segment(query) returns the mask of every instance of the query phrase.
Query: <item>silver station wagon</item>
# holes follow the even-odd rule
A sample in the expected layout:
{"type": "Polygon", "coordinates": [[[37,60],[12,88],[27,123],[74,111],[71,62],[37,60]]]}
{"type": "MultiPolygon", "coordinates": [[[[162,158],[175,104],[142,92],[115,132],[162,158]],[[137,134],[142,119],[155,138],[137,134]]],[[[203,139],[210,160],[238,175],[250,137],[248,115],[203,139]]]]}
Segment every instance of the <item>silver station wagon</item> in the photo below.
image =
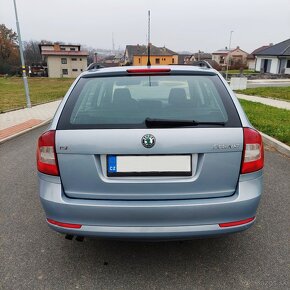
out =
{"type": "Polygon", "coordinates": [[[261,135],[250,124],[236,97],[220,74],[211,68],[194,66],[156,66],[152,67],[127,67],[92,69],[81,74],[72,85],[60,105],[48,130],[40,136],[38,143],[37,160],[40,199],[46,215],[48,224],[52,229],[78,239],[88,236],[109,238],[148,239],[185,239],[232,233],[248,229],[254,222],[262,190],[264,155],[261,135]]]}

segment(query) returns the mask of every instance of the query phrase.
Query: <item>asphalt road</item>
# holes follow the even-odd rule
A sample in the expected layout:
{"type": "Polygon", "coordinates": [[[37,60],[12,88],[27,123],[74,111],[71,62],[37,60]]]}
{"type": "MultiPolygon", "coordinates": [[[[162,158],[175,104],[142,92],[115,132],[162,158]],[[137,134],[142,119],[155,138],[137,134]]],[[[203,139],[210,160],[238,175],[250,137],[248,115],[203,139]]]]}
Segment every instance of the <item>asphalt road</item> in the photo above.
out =
{"type": "Polygon", "coordinates": [[[285,289],[289,288],[289,239],[289,216],[290,160],[272,151],[266,151],[265,188],[255,225],[247,231],[222,238],[204,239],[182,242],[162,242],[156,243],[113,241],[90,239],[81,242],[65,240],[63,236],[52,231],[48,227],[38,198],[35,159],[36,138],[44,128],[40,128],[0,145],[0,222],[1,226],[0,237],[0,289],[285,289]]]}

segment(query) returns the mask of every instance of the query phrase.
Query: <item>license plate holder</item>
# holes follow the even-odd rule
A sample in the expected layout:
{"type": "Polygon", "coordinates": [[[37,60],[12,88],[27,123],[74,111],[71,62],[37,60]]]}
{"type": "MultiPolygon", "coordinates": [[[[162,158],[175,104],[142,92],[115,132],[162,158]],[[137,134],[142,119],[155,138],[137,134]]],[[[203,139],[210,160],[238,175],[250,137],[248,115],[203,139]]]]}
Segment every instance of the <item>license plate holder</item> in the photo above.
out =
{"type": "Polygon", "coordinates": [[[192,155],[188,154],[179,154],[177,155],[107,155],[107,176],[111,177],[132,176],[192,176],[192,155]]]}

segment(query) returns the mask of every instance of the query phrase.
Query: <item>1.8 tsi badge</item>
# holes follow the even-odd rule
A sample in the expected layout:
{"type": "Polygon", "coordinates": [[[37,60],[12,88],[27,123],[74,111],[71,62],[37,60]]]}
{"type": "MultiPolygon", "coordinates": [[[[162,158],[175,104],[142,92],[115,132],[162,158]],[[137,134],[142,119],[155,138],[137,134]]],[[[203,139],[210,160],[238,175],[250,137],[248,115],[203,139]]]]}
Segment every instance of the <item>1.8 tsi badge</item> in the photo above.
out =
{"type": "Polygon", "coordinates": [[[152,148],[155,144],[156,141],[154,136],[150,134],[147,134],[143,136],[141,140],[142,145],[146,148],[152,148]]]}

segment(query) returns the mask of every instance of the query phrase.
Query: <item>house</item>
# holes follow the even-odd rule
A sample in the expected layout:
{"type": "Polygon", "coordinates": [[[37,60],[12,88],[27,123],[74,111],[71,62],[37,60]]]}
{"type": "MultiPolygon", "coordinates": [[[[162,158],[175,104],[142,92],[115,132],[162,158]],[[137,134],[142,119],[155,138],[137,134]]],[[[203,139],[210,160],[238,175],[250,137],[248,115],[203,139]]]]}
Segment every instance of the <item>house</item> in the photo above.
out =
{"type": "Polygon", "coordinates": [[[115,67],[120,66],[120,65],[122,61],[123,56],[121,55],[106,55],[108,56],[104,56],[98,57],[98,64],[103,67],[115,67]]]}
{"type": "Polygon", "coordinates": [[[229,67],[232,68],[239,68],[245,66],[246,66],[248,53],[243,50],[238,46],[234,49],[229,50],[227,47],[224,49],[218,50],[212,53],[212,60],[216,61],[221,67],[225,68],[227,65],[227,63],[229,63],[229,67]]]}
{"type": "Polygon", "coordinates": [[[270,45],[262,46],[256,49],[250,54],[247,57],[247,65],[249,70],[255,70],[256,64],[256,59],[255,54],[261,51],[266,48],[267,48],[271,45],[272,45],[271,43],[270,45]]]}
{"type": "MultiPolygon", "coordinates": [[[[129,65],[138,66],[147,65],[148,57],[148,47],[145,45],[127,45],[125,51],[124,57],[124,61],[125,65],[129,65]]],[[[175,52],[165,47],[158,47],[151,44],[150,45],[150,59],[151,65],[165,65],[178,64],[178,54],[175,52]]]]}
{"type": "Polygon", "coordinates": [[[47,63],[48,77],[56,78],[65,77],[74,78],[78,76],[82,71],[86,70],[87,66],[87,60],[88,52],[81,50],[81,45],[65,45],[57,43],[52,44],[40,44],[39,46],[42,57],[44,62],[47,63]]]}
{"type": "Polygon", "coordinates": [[[290,74],[290,38],[274,45],[270,45],[270,46],[255,53],[254,54],[256,59],[255,70],[263,73],[280,74],[290,74]]]}
{"type": "Polygon", "coordinates": [[[212,55],[209,53],[205,53],[201,51],[188,55],[190,54],[179,54],[178,57],[178,63],[181,64],[191,64],[196,61],[204,60],[209,61],[207,60],[212,60],[212,55]]]}
{"type": "Polygon", "coordinates": [[[178,64],[180,65],[184,65],[189,63],[191,58],[192,58],[193,54],[178,54],[178,64]]]}

